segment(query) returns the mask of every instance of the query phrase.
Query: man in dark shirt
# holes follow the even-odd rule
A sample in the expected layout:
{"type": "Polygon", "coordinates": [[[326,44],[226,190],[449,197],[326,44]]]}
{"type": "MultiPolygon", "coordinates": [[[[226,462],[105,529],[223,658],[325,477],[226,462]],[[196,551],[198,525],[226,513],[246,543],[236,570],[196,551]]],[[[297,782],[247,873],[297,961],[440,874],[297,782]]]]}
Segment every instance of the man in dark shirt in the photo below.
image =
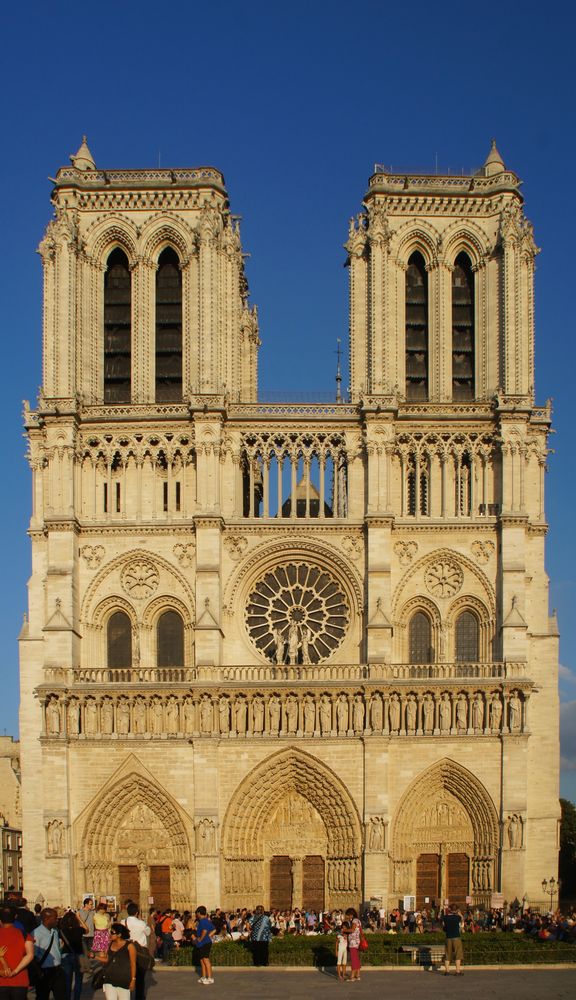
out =
{"type": "Polygon", "coordinates": [[[445,975],[448,975],[450,964],[454,960],[456,971],[456,975],[463,975],[461,968],[461,964],[463,960],[463,949],[461,937],[461,929],[462,917],[456,905],[452,904],[447,911],[445,911],[442,919],[442,923],[446,936],[445,975]]]}

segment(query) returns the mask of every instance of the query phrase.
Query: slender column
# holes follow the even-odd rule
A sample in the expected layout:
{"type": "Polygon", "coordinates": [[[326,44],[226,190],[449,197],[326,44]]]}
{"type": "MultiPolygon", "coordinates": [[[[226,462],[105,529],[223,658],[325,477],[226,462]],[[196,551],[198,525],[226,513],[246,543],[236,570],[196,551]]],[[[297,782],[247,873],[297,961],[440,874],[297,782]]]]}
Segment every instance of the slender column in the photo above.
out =
{"type": "Polygon", "coordinates": [[[443,454],[440,455],[441,475],[441,517],[446,518],[447,496],[447,481],[446,472],[447,456],[443,454]]]}
{"type": "Polygon", "coordinates": [[[280,518],[283,516],[282,506],[283,488],[282,476],[283,468],[283,457],[281,454],[277,456],[277,482],[278,502],[277,517],[280,518]]]}
{"type": "Polygon", "coordinates": [[[420,455],[418,451],[416,451],[414,459],[415,477],[415,516],[419,518],[421,511],[421,493],[420,470],[420,455]]]}
{"type": "Polygon", "coordinates": [[[267,519],[269,516],[269,477],[270,465],[269,458],[266,457],[263,461],[263,516],[267,519]]]}
{"type": "Polygon", "coordinates": [[[298,457],[291,457],[291,518],[295,519],[297,515],[297,469],[298,457]]]}
{"type": "Polygon", "coordinates": [[[319,516],[322,520],[325,516],[325,458],[323,454],[319,458],[320,491],[319,491],[320,501],[319,499],[320,505],[319,516]]]}
{"type": "Polygon", "coordinates": [[[249,459],[249,517],[253,518],[255,515],[254,511],[255,505],[254,466],[254,460],[251,456],[249,459]]]}
{"type": "Polygon", "coordinates": [[[310,519],[310,460],[305,458],[304,466],[305,488],[305,518],[310,519]]]}

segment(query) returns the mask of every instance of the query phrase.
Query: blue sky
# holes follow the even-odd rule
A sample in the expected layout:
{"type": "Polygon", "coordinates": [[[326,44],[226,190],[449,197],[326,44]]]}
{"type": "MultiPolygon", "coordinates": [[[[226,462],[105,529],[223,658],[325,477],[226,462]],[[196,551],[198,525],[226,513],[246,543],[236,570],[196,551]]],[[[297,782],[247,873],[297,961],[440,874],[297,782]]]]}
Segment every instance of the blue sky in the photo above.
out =
{"type": "Polygon", "coordinates": [[[562,639],[563,794],[576,801],[576,573],[573,516],[575,477],[571,455],[573,386],[576,367],[572,290],[573,203],[571,166],[576,160],[573,41],[576,15],[570,3],[488,5],[357,2],[295,2],[281,7],[263,2],[173,3],[126,2],[86,8],[75,3],[22,3],[1,16],[0,92],[3,98],[0,210],[4,252],[0,278],[1,329],[4,348],[0,393],[4,431],[4,488],[0,492],[4,566],[0,620],[4,647],[0,731],[17,735],[17,635],[26,605],[30,487],[20,415],[22,398],[34,401],[41,376],[41,268],[34,252],[50,215],[48,178],[75,152],[84,131],[99,167],[122,167],[215,165],[224,172],[234,212],[243,215],[242,234],[253,301],[258,304],[261,324],[260,387],[266,391],[324,393],[333,391],[336,337],[347,343],[347,276],[343,267],[348,218],[358,210],[375,162],[410,169],[471,169],[482,164],[494,135],[506,163],[523,178],[527,213],[543,251],[537,261],[537,398],[554,398],[554,421],[547,504],[550,525],[546,562],[551,578],[551,606],[558,609],[562,639]]]}

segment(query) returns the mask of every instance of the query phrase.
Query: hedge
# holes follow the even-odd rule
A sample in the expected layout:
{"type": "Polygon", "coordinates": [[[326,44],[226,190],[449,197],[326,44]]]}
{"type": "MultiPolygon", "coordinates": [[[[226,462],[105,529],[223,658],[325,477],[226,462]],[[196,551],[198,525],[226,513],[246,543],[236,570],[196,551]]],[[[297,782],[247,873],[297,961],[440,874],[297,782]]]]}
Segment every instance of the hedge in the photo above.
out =
{"type": "MultiPolygon", "coordinates": [[[[465,963],[471,965],[555,964],[576,963],[576,943],[550,942],[528,939],[514,933],[483,932],[474,935],[468,934],[463,935],[465,963]]],[[[288,935],[282,938],[274,938],[270,943],[270,965],[304,967],[329,967],[335,965],[335,935],[288,935]]],[[[368,934],[369,949],[362,955],[363,964],[377,966],[411,966],[411,955],[400,951],[405,946],[423,947],[433,944],[442,944],[445,939],[442,933],[392,935],[368,934]]],[[[252,959],[249,942],[225,940],[214,944],[211,955],[214,966],[252,966],[252,959]]],[[[191,966],[193,962],[193,948],[185,947],[171,950],[169,964],[177,966],[191,966]]]]}

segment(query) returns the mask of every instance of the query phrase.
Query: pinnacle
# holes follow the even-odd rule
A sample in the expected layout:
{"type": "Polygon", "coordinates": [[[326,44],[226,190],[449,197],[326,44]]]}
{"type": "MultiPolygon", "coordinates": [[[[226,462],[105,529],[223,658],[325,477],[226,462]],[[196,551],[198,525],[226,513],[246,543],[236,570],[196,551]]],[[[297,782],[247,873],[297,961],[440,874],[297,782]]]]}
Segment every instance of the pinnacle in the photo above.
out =
{"type": "Polygon", "coordinates": [[[491,149],[484,163],[484,170],[487,176],[489,176],[505,171],[505,164],[497,148],[494,137],[491,141],[491,149]]]}
{"type": "Polygon", "coordinates": [[[76,169],[84,171],[97,169],[95,163],[87,143],[87,139],[86,135],[83,135],[81,144],[76,154],[69,157],[73,165],[76,169]]]}

